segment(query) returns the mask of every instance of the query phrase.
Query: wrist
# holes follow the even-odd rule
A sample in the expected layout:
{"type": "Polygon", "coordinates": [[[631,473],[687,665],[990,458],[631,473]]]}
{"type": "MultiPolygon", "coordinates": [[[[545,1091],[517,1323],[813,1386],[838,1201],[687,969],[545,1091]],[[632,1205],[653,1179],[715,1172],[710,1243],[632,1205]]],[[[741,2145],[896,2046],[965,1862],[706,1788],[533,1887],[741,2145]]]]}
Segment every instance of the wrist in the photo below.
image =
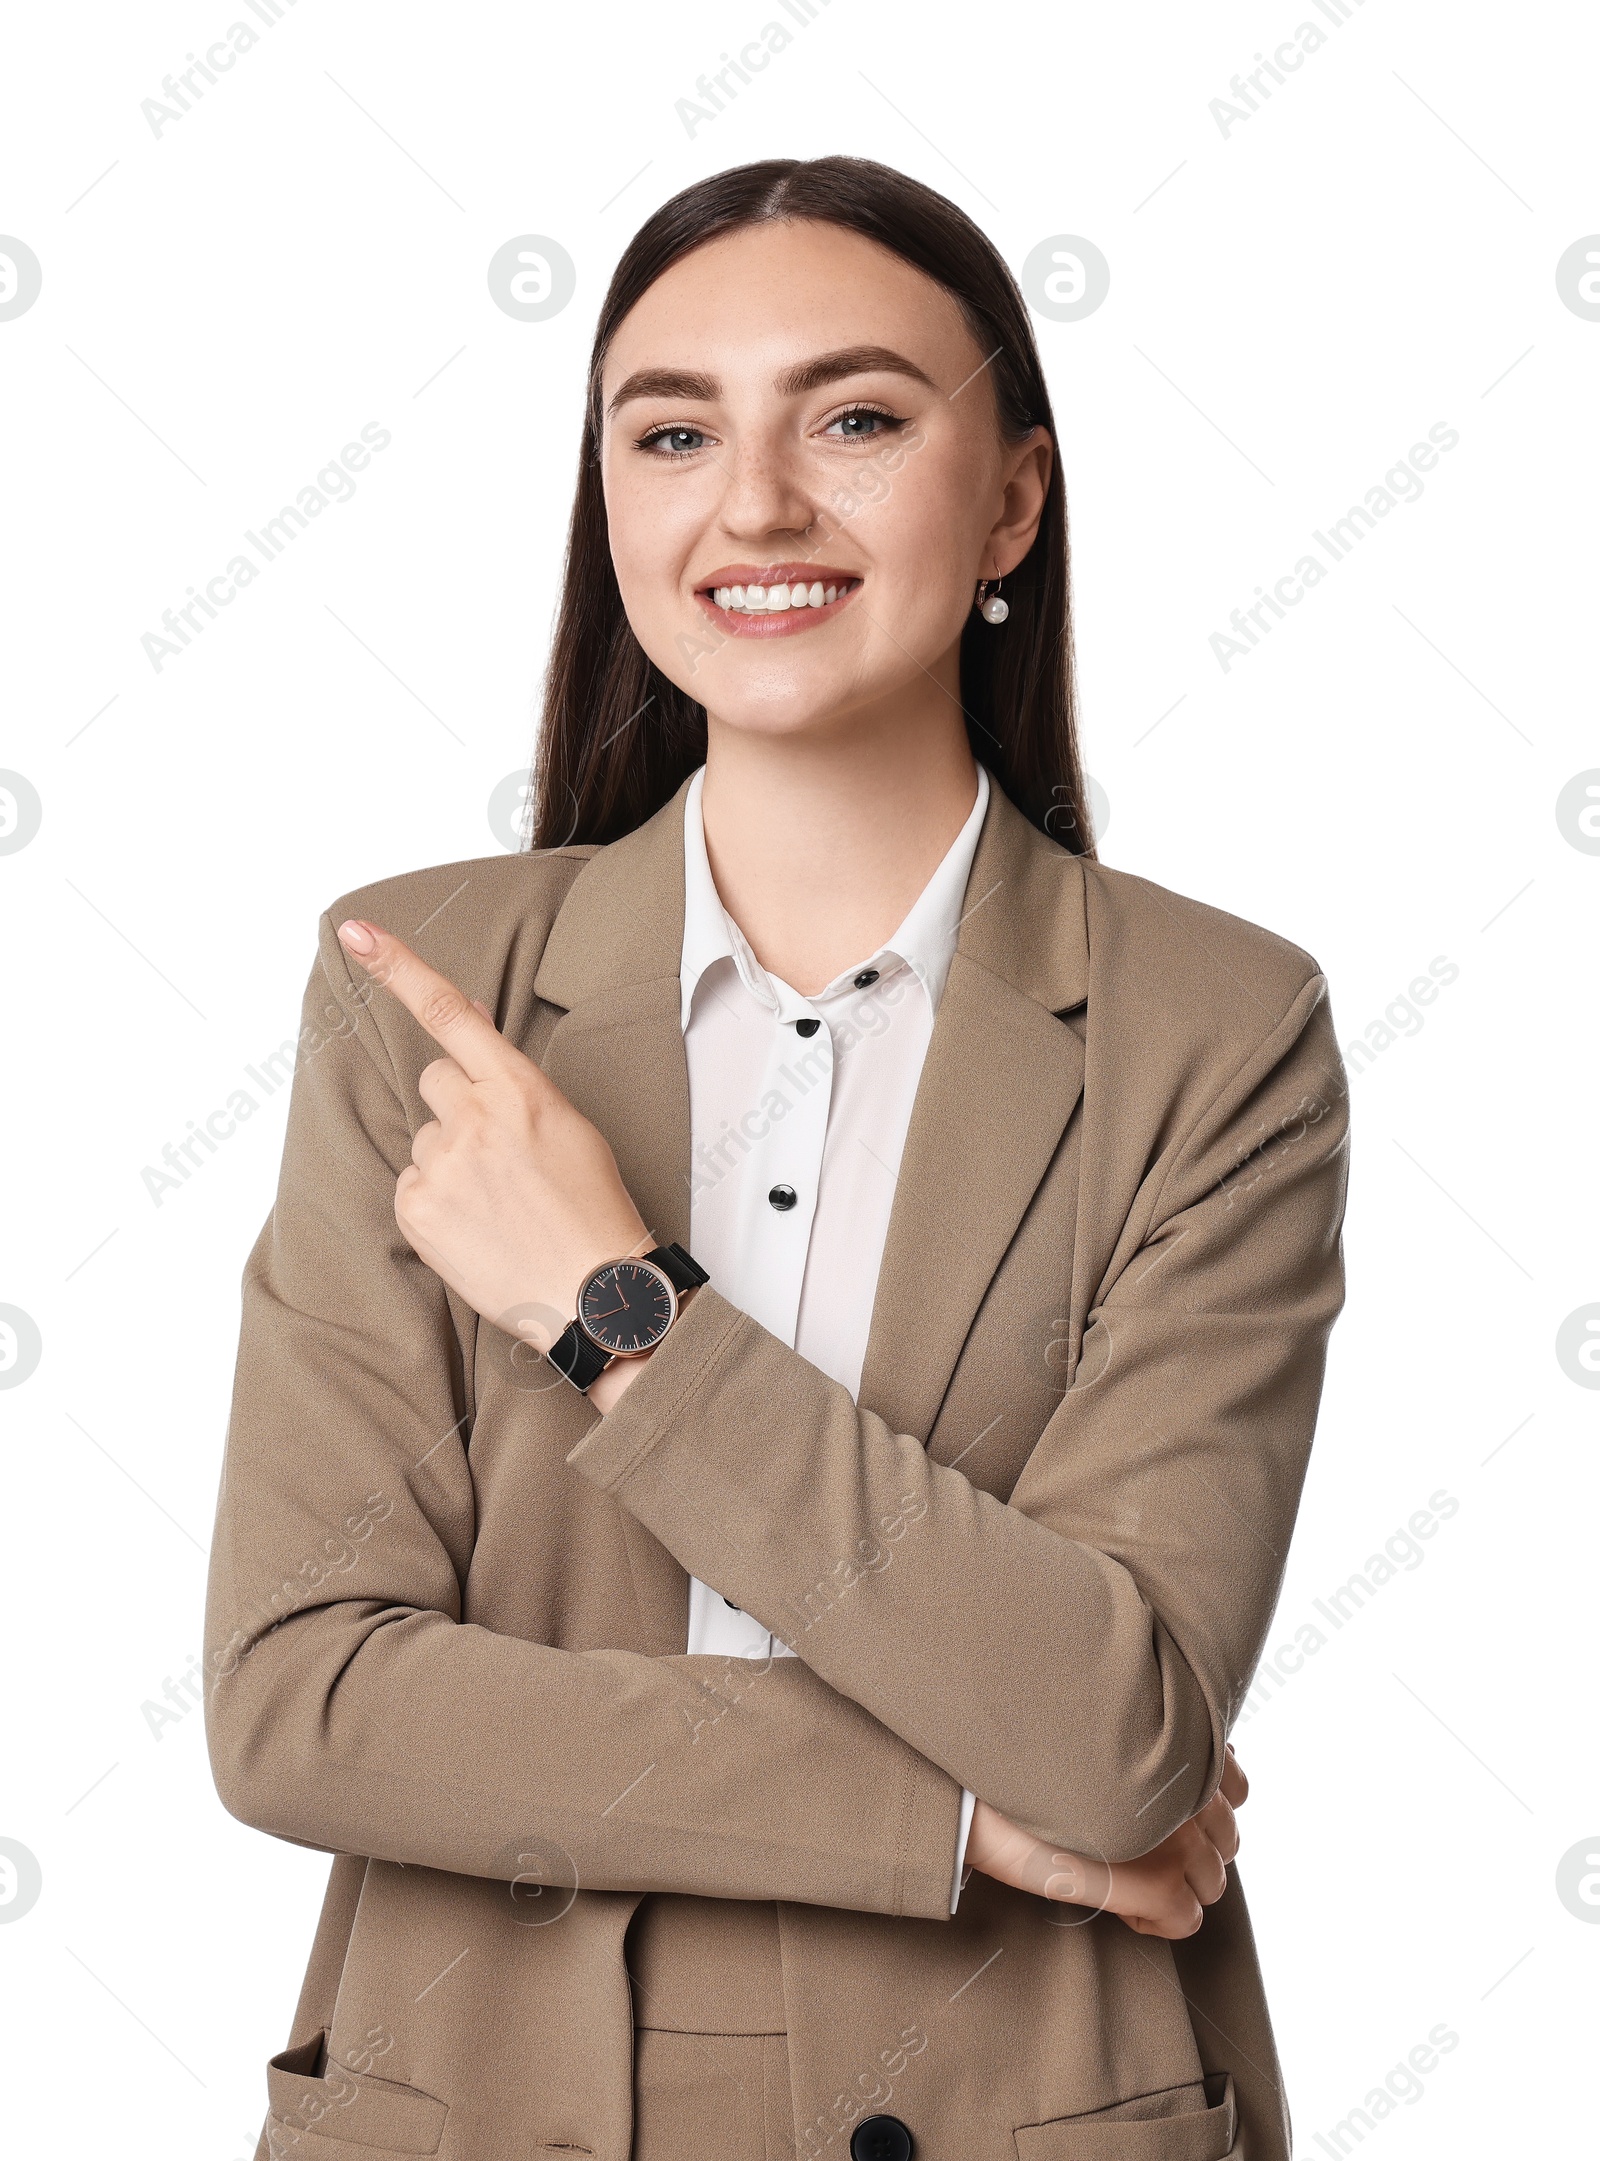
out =
{"type": "Polygon", "coordinates": [[[602,1416],[610,1411],[649,1362],[654,1352],[647,1352],[639,1356],[615,1359],[598,1377],[587,1390],[588,1399],[602,1416]]]}

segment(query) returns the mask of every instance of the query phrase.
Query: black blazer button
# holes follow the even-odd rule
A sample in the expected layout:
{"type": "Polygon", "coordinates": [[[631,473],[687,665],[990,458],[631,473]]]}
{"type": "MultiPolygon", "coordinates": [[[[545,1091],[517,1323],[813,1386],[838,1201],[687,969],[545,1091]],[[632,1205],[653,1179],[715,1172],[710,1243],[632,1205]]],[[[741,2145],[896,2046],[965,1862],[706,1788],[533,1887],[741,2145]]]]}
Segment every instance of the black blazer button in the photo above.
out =
{"type": "Polygon", "coordinates": [[[858,2124],[851,2138],[850,2151],[851,2161],[912,2161],[914,2143],[910,2132],[901,2120],[891,2115],[875,2115],[858,2124]]]}

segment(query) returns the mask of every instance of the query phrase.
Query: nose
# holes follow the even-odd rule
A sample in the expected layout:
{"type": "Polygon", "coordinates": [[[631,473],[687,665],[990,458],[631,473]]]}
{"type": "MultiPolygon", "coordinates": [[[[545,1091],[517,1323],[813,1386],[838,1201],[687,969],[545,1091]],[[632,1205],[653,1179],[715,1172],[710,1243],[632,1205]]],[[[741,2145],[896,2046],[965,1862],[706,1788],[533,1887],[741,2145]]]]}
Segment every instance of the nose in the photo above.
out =
{"type": "Polygon", "coordinates": [[[821,506],[792,448],[769,437],[740,437],[726,446],[718,457],[725,483],[718,516],[730,539],[759,544],[776,535],[803,533],[816,522],[821,506]]]}

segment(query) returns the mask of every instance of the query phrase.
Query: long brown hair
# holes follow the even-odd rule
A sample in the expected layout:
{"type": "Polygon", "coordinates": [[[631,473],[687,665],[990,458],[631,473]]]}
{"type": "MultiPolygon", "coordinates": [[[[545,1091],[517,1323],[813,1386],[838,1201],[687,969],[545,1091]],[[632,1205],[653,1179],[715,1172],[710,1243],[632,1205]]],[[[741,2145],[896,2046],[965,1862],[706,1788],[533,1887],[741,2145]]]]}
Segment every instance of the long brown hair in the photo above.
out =
{"type": "MultiPolygon", "coordinates": [[[[935,280],[957,301],[987,362],[1001,429],[1014,442],[1041,424],[1056,441],[1049,400],[1026,306],[1008,267],[982,230],[943,195],[881,164],[852,156],[773,160],[748,164],[701,180],[666,202],[641,226],[619,261],[600,311],[591,357],[578,479],[534,770],[534,848],[618,839],[651,817],[706,754],[706,709],[655,668],[628,625],[611,560],[601,474],[601,372],[618,326],[652,284],[685,254],[731,231],[775,220],[811,219],[836,225],[879,243],[935,280]]],[[[1065,492],[1057,450],[1039,531],[1027,556],[1004,580],[1010,616],[1002,629],[970,617],[960,648],[960,695],[972,750],[1031,822],[1076,854],[1094,852],[1078,755],[1065,492]]]]}

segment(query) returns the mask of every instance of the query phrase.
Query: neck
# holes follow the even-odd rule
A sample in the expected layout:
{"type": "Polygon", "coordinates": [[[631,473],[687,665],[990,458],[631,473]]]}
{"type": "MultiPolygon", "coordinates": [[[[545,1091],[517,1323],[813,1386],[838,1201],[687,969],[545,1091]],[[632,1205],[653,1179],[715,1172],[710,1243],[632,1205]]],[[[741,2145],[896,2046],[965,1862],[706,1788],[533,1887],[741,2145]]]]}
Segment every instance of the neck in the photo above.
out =
{"type": "Polygon", "coordinates": [[[720,898],[765,968],[808,996],[888,939],[916,900],[972,810],[978,780],[959,705],[942,695],[912,711],[787,734],[765,734],[709,720],[702,807],[708,858],[720,898]]]}

